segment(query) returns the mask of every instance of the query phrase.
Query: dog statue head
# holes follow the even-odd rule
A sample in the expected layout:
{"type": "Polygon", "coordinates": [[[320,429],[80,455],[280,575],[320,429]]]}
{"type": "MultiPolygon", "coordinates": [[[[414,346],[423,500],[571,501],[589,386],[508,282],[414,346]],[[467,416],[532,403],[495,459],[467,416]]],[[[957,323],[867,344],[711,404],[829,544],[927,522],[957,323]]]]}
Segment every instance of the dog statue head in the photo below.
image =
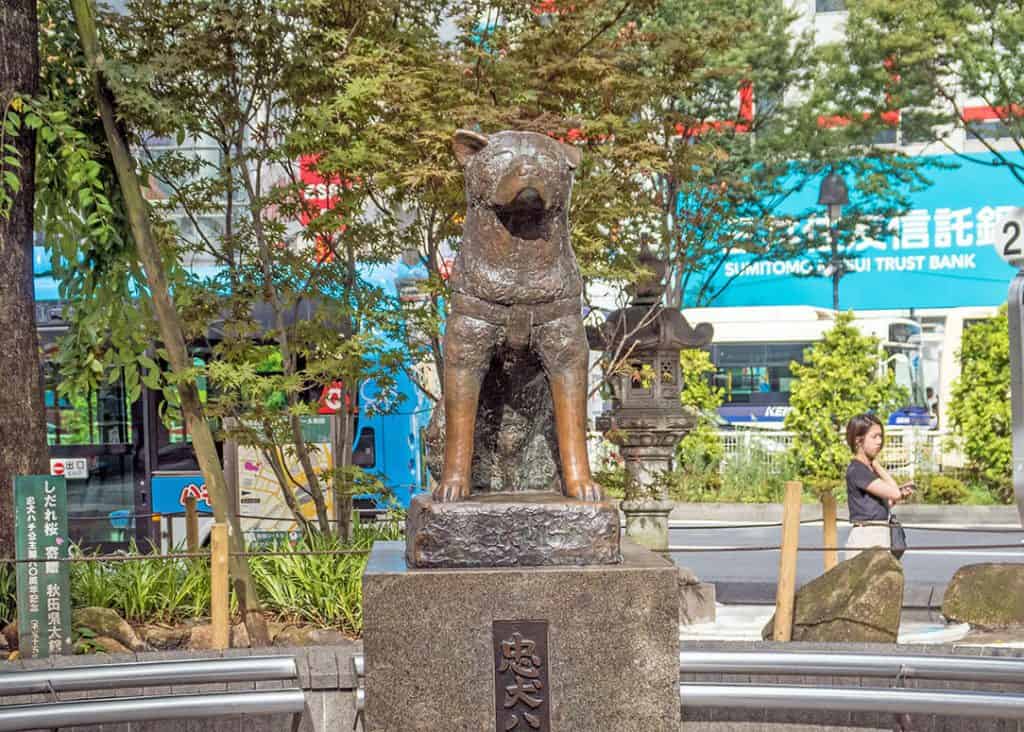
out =
{"type": "Polygon", "coordinates": [[[574,172],[581,159],[579,150],[540,133],[507,131],[487,136],[467,130],[457,130],[453,139],[454,153],[465,169],[467,198],[471,212],[491,212],[513,237],[527,240],[549,238],[549,228],[552,221],[565,221],[569,206],[574,172]]]}

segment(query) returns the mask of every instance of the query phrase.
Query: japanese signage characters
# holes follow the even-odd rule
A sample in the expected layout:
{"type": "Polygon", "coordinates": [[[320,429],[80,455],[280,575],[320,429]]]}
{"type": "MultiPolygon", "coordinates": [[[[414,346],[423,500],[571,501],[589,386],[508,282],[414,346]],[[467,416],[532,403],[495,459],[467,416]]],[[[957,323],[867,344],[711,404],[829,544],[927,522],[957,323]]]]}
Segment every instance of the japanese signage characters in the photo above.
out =
{"type": "Polygon", "coordinates": [[[532,731],[550,731],[549,709],[550,697],[548,678],[547,637],[547,623],[543,621],[495,621],[493,627],[495,658],[495,693],[496,727],[497,732],[532,731]]]}
{"type": "Polygon", "coordinates": [[[36,658],[71,653],[69,572],[67,563],[60,560],[66,557],[69,543],[67,538],[66,481],[63,477],[41,476],[17,476],[15,480],[15,511],[19,644],[23,656],[36,658]]]}

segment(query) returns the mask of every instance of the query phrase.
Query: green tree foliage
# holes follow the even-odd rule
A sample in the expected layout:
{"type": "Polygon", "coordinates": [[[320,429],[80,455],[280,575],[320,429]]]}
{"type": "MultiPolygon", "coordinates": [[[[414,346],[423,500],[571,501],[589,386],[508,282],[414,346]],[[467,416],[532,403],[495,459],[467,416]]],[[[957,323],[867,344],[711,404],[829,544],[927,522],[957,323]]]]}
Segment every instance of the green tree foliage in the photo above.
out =
{"type": "Polygon", "coordinates": [[[793,362],[790,367],[795,378],[790,397],[791,411],[785,418],[785,428],[795,433],[792,452],[798,474],[807,484],[822,488],[830,488],[839,484],[851,457],[844,435],[845,425],[854,415],[870,411],[878,415],[884,424],[889,413],[909,397],[904,388],[896,384],[893,374],[888,370],[880,374],[879,362],[882,352],[877,338],[861,334],[853,324],[852,312],[837,315],[835,326],[827,332],[821,340],[806,351],[804,364],[793,362]]]}
{"type": "MultiPolygon", "coordinates": [[[[301,526],[329,531],[326,492],[334,489],[347,502],[361,477],[346,462],[348,447],[338,450],[341,464],[332,475],[319,474],[302,434],[300,416],[315,409],[315,398],[326,385],[338,380],[354,399],[357,383],[372,376],[383,390],[402,355],[384,347],[379,325],[395,319],[395,302],[364,278],[368,268],[392,261],[397,254],[394,217],[379,217],[371,202],[372,188],[358,166],[376,155],[365,147],[349,146],[340,154],[305,122],[323,98],[349,81],[327,73],[330,61],[344,58],[351,44],[436,25],[418,5],[329,8],[313,3],[166,2],[135,0],[104,16],[106,52],[103,71],[119,102],[119,113],[138,150],[178,304],[191,342],[206,351],[190,376],[208,380],[207,414],[221,418],[225,436],[260,450],[277,475],[286,499],[301,526]],[[297,479],[280,460],[283,448],[296,456],[301,469],[297,479]],[[317,510],[313,520],[301,514],[302,492],[317,510]],[[311,175],[323,182],[317,192],[306,188],[311,175]],[[266,370],[267,356],[276,354],[278,369],[266,370]]],[[[116,339],[106,330],[77,331],[73,346],[100,355],[114,366],[143,365],[145,385],[162,390],[170,407],[166,418],[176,420],[176,385],[162,358],[151,358],[136,340],[134,350],[109,348],[116,339]]],[[[343,414],[342,447],[351,443],[355,415],[343,414]]],[[[130,271],[131,257],[110,253],[105,265],[130,271]]],[[[142,286],[119,292],[123,307],[146,289],[142,286]]],[[[88,314],[93,302],[86,299],[81,309],[88,314]]],[[[137,395],[137,384],[128,383],[131,397],[137,395]]]]}
{"type": "Polygon", "coordinates": [[[1024,9],[1020,3],[987,0],[848,0],[847,38],[832,49],[835,89],[857,112],[873,115],[900,110],[899,131],[903,141],[933,143],[937,151],[952,153],[964,161],[1008,169],[1019,183],[1024,185],[1024,163],[1012,153],[1024,151],[1024,114],[1020,106],[1024,93],[1024,68],[1019,61],[1024,53],[1024,9]],[[962,146],[953,144],[949,137],[959,128],[980,145],[982,152],[965,153],[962,146]],[[982,120],[964,114],[967,105],[988,107],[996,119],[982,120]]]}
{"type": "Polygon", "coordinates": [[[466,1],[447,3],[458,32],[442,40],[426,31],[354,40],[331,68],[338,90],[315,107],[311,117],[328,150],[355,166],[383,217],[395,216],[403,250],[418,253],[430,276],[422,285],[428,304],[399,324],[425,334],[423,354],[441,369],[439,335],[445,297],[444,262],[456,253],[464,204],[461,173],[450,152],[451,133],[460,126],[490,132],[508,128],[540,131],[582,148],[583,162],[577,173],[571,216],[574,247],[585,279],[620,285],[642,276],[636,260],[647,245],[669,262],[665,305],[707,305],[739,272],[722,278],[728,257],[742,252],[744,265],[814,253],[826,241],[816,208],[782,214],[794,197],[829,168],[846,174],[855,200],[837,231],[843,251],[855,232],[861,236],[879,235],[886,218],[903,210],[902,185],[913,181],[917,162],[869,144],[849,149],[850,134],[818,125],[820,70],[810,35],[797,33],[796,16],[782,0],[702,3],[636,1],[613,5],[600,0],[530,3],[509,0],[484,4],[466,1]]]}
{"type": "Polygon", "coordinates": [[[723,392],[710,381],[709,375],[715,372],[708,351],[700,349],[686,349],[680,353],[680,364],[683,383],[680,399],[683,406],[691,410],[696,418],[695,427],[680,441],[676,451],[676,464],[673,475],[669,476],[670,492],[677,495],[686,495],[688,500],[694,500],[694,494],[713,493],[721,486],[720,467],[724,454],[724,448],[717,432],[717,409],[723,402],[723,392]]]}
{"type": "Polygon", "coordinates": [[[1011,439],[1009,337],[1005,305],[995,317],[973,324],[964,331],[961,350],[958,354],[962,373],[953,386],[949,410],[950,420],[957,443],[961,446],[968,461],[968,467],[975,479],[981,481],[1001,502],[1008,503],[1012,500],[1011,467],[1012,458],[1011,439]]]}

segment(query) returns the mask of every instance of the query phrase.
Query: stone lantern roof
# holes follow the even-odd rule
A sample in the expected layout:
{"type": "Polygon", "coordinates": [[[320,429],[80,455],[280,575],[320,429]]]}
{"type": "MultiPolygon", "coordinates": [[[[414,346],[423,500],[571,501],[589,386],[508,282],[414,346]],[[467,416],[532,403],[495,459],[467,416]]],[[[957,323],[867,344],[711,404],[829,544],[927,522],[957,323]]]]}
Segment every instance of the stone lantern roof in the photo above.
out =
{"type": "Polygon", "coordinates": [[[653,274],[631,286],[632,296],[630,305],[609,314],[602,325],[588,330],[592,348],[611,349],[621,347],[621,352],[677,350],[702,347],[710,343],[714,330],[709,323],[702,323],[693,328],[679,310],[660,307],[666,264],[647,249],[640,257],[640,263],[653,274]]]}

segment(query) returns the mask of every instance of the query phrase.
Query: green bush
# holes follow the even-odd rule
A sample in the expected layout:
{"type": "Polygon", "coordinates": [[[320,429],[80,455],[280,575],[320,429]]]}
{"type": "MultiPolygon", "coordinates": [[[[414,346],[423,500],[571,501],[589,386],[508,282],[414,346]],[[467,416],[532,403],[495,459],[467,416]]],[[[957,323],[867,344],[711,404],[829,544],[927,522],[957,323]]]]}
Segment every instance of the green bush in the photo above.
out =
{"type": "Polygon", "coordinates": [[[600,459],[597,467],[594,471],[593,476],[596,482],[603,487],[608,497],[624,500],[627,481],[627,475],[622,458],[618,451],[618,447],[606,442],[604,453],[600,459]]]}
{"type": "Polygon", "coordinates": [[[786,457],[776,456],[755,443],[748,448],[712,465],[701,463],[702,456],[696,455],[690,463],[682,463],[670,476],[669,494],[674,500],[688,502],[764,503],[781,501],[784,491],[784,483],[794,477],[791,461],[786,457]]]}
{"type": "Polygon", "coordinates": [[[877,338],[863,335],[853,326],[853,313],[843,313],[837,316],[834,327],[825,333],[823,339],[805,351],[805,364],[791,363],[791,370],[795,378],[790,397],[791,410],[785,418],[785,428],[795,433],[791,452],[796,470],[807,485],[818,490],[833,489],[842,485],[844,474],[851,457],[843,432],[849,419],[857,414],[870,411],[876,413],[884,423],[889,412],[908,398],[905,389],[896,384],[891,373],[880,376],[878,372],[879,342],[877,338]]]}
{"type": "MultiPolygon", "coordinates": [[[[362,609],[361,578],[368,559],[368,554],[334,555],[316,555],[287,554],[279,556],[268,555],[251,558],[250,565],[264,609],[284,620],[307,622],[325,627],[335,627],[351,635],[359,635],[362,629],[362,609]]],[[[356,526],[353,543],[344,545],[337,537],[314,534],[293,545],[288,542],[279,543],[272,551],[323,551],[370,550],[375,540],[396,540],[402,537],[403,523],[397,512],[383,525],[356,526]]]]}
{"type": "Polygon", "coordinates": [[[962,373],[953,385],[949,413],[955,443],[963,449],[971,476],[1003,503],[1011,503],[1013,499],[1010,468],[1012,456],[1011,443],[1009,336],[1005,305],[995,317],[972,325],[964,331],[961,350],[958,354],[962,373]]]}
{"type": "MultiPolygon", "coordinates": [[[[70,572],[72,604],[77,607],[97,606],[114,609],[130,622],[172,622],[209,615],[210,601],[210,580],[208,559],[160,559],[155,557],[151,559],[120,561],[113,560],[72,562],[70,572]]],[[[129,548],[128,555],[139,555],[138,548],[133,541],[129,548]]]]}
{"type": "Polygon", "coordinates": [[[4,563],[0,567],[0,627],[14,621],[16,614],[16,573],[14,564],[4,563]]]}
{"type": "Polygon", "coordinates": [[[953,476],[938,474],[922,474],[915,477],[914,481],[916,486],[916,500],[923,503],[930,504],[959,505],[967,502],[969,495],[968,488],[964,482],[953,476]]]}
{"type": "Polygon", "coordinates": [[[666,478],[669,496],[675,500],[687,502],[714,501],[721,489],[722,481],[719,469],[724,456],[724,448],[717,434],[717,409],[722,403],[722,390],[713,386],[708,377],[714,370],[709,353],[699,349],[684,349],[679,356],[683,386],[680,395],[682,405],[692,410],[696,417],[696,425],[678,444],[675,457],[675,468],[666,478]]]}

